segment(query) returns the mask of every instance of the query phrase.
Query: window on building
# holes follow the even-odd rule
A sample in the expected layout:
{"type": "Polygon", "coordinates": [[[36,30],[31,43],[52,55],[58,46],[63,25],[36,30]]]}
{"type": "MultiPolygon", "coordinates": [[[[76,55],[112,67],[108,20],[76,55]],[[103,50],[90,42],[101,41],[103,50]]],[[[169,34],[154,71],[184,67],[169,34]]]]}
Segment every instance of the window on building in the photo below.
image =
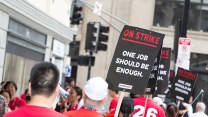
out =
{"type": "MultiPolygon", "coordinates": [[[[190,65],[190,70],[198,74],[197,79],[193,93],[194,98],[196,98],[196,97],[203,88],[204,92],[207,92],[208,92],[208,70],[205,68],[208,68],[208,55],[206,54],[193,53],[191,54],[190,65]]],[[[208,94],[206,93],[204,93],[203,99],[202,100],[202,96],[199,96],[196,102],[201,101],[205,102],[207,106],[208,102],[208,94]]],[[[193,107],[195,107],[194,105],[193,107]]]]}
{"type": "MultiPolygon", "coordinates": [[[[156,26],[172,28],[174,28],[175,23],[177,19],[181,19],[183,18],[184,2],[186,0],[156,0],[155,7],[154,20],[153,25],[156,26]]],[[[191,0],[190,5],[189,11],[188,26],[188,30],[192,30],[204,32],[208,32],[208,0],[191,0]]]]}
{"type": "Polygon", "coordinates": [[[15,81],[18,87],[17,94],[20,95],[28,86],[28,81],[30,76],[30,72],[33,65],[41,61],[44,61],[46,45],[46,35],[35,30],[13,19],[10,19],[9,24],[9,29],[7,37],[7,41],[5,58],[4,67],[3,79],[6,81],[10,80],[15,81]]]}

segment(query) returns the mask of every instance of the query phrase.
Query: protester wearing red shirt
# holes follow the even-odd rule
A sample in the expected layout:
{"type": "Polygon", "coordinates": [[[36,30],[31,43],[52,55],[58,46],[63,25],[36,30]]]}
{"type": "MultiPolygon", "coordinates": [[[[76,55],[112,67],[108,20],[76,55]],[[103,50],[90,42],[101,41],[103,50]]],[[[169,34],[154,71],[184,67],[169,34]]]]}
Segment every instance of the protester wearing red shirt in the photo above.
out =
{"type": "Polygon", "coordinates": [[[109,89],[111,90],[109,90],[109,94],[112,98],[112,101],[110,102],[109,111],[110,114],[115,114],[116,109],[119,97],[118,95],[118,91],[114,90],[109,89]]]}
{"type": "Polygon", "coordinates": [[[134,103],[134,108],[133,117],[139,117],[143,116],[144,113],[144,117],[166,117],[164,110],[161,108],[163,107],[161,107],[154,102],[152,101],[153,100],[147,97],[146,99],[144,96],[140,96],[138,97],[133,99],[134,103]],[[145,109],[145,114],[144,112],[145,109]]]}
{"type": "Polygon", "coordinates": [[[100,77],[93,77],[95,78],[90,78],[87,82],[84,88],[83,92],[83,96],[84,104],[81,108],[81,109],[74,111],[70,111],[63,113],[69,117],[103,117],[101,113],[101,107],[104,103],[106,99],[107,95],[107,91],[108,85],[104,79],[100,77]]]}
{"type": "Polygon", "coordinates": [[[14,110],[22,106],[26,105],[26,102],[20,98],[19,97],[18,98],[16,94],[17,88],[17,87],[16,83],[12,81],[8,81],[4,86],[4,87],[11,95],[11,99],[9,103],[9,108],[12,110],[14,110]]]}
{"type": "Polygon", "coordinates": [[[82,97],[82,89],[80,87],[76,86],[75,86],[71,88],[68,98],[68,101],[69,105],[67,107],[67,111],[77,110],[78,104],[82,97]]]}
{"type": "Polygon", "coordinates": [[[11,112],[7,113],[4,117],[67,117],[59,113],[52,109],[52,105],[58,95],[59,87],[58,88],[59,76],[59,71],[57,67],[53,64],[48,62],[41,62],[43,63],[39,63],[34,66],[33,67],[31,71],[28,89],[30,94],[31,94],[31,99],[27,106],[23,106],[11,112]]]}

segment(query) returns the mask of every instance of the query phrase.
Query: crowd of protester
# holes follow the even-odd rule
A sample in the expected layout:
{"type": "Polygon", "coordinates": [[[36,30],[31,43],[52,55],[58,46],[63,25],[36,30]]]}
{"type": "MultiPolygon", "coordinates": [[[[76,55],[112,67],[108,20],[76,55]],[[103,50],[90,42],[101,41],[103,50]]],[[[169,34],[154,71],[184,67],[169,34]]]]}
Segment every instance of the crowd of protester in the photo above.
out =
{"type": "MultiPolygon", "coordinates": [[[[59,90],[59,71],[57,67],[53,64],[48,62],[42,62],[34,65],[31,71],[28,87],[22,94],[19,98],[17,94],[18,87],[14,81],[3,81],[0,86],[0,117],[65,117],[114,117],[118,103],[119,97],[119,92],[115,90],[111,89],[108,90],[108,84],[103,78],[99,77],[94,77],[89,79],[86,83],[83,89],[76,85],[75,79],[71,78],[68,83],[64,88],[68,93],[68,95],[60,95],[59,90]],[[109,105],[107,108],[103,106],[109,98],[109,96],[111,100],[109,105]],[[55,104],[55,107],[52,106],[55,104]]],[[[205,113],[206,105],[202,102],[197,102],[196,107],[195,113],[193,113],[192,103],[192,97],[189,104],[182,101],[173,102],[165,104],[161,98],[157,97],[152,98],[152,95],[139,95],[131,93],[129,96],[123,98],[118,114],[118,117],[208,117],[205,113]]]]}

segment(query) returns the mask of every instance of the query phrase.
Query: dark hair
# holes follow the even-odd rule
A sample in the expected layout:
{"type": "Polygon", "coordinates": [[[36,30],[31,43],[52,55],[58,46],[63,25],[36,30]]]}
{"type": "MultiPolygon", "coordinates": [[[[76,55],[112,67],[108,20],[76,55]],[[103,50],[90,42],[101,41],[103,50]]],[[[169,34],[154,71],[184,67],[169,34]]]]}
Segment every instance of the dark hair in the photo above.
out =
{"type": "Polygon", "coordinates": [[[76,82],[74,78],[69,78],[68,82],[70,87],[71,87],[70,84],[70,83],[74,81],[75,82],[76,82]]]}
{"type": "Polygon", "coordinates": [[[2,81],[1,84],[2,86],[5,82],[6,84],[6,81],[2,81]]]}
{"type": "Polygon", "coordinates": [[[28,88],[27,90],[26,88],[24,93],[26,96],[27,91],[28,93],[28,88]]]}
{"type": "Polygon", "coordinates": [[[129,113],[130,114],[133,112],[134,108],[134,103],[132,99],[128,97],[124,97],[120,108],[120,111],[123,115],[123,117],[129,117],[129,113]]]}
{"type": "Polygon", "coordinates": [[[111,90],[113,91],[117,94],[118,94],[118,90],[111,90]]]}
{"type": "Polygon", "coordinates": [[[177,117],[178,109],[176,104],[174,103],[169,103],[167,106],[166,112],[167,116],[168,117],[177,117]]]}
{"type": "Polygon", "coordinates": [[[13,81],[7,81],[5,85],[4,86],[5,91],[9,85],[12,84],[15,88],[16,92],[17,90],[17,86],[15,82],[13,81]]]}
{"type": "Polygon", "coordinates": [[[82,97],[82,89],[80,87],[76,86],[75,87],[74,85],[73,90],[74,88],[77,94],[77,96],[79,96],[81,97],[77,100],[80,101],[82,97]]]}
{"type": "Polygon", "coordinates": [[[56,88],[59,81],[59,72],[58,68],[54,64],[47,62],[42,62],[33,66],[32,70],[31,71],[30,78],[29,82],[31,82],[31,94],[32,96],[37,95],[43,95],[47,97],[50,97],[54,92],[56,88]]]}
{"type": "Polygon", "coordinates": [[[0,93],[1,95],[5,92],[9,94],[10,100],[12,96],[11,96],[10,92],[5,90],[1,90],[0,93]]]}

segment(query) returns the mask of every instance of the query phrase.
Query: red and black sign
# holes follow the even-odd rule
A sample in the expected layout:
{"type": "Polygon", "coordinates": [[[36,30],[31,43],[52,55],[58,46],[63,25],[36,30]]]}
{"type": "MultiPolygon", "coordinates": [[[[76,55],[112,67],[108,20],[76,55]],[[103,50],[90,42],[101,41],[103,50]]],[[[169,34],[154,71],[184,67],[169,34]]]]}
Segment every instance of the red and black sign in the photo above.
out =
{"type": "Polygon", "coordinates": [[[187,70],[180,68],[178,68],[177,74],[175,78],[174,84],[173,84],[172,88],[171,97],[176,99],[181,100],[188,103],[194,87],[196,79],[197,79],[197,74],[187,70]]]}
{"type": "Polygon", "coordinates": [[[131,92],[137,94],[144,94],[145,89],[151,72],[154,64],[155,59],[157,56],[163,42],[164,34],[162,34],[148,30],[130,26],[125,25],[120,35],[115,52],[114,53],[108,73],[106,80],[109,84],[109,88],[112,89],[122,91],[131,92]]]}
{"type": "Polygon", "coordinates": [[[159,72],[157,78],[157,87],[156,94],[159,98],[160,97],[164,98],[165,96],[168,92],[168,84],[169,78],[170,62],[171,52],[171,48],[162,48],[160,59],[159,70],[159,72]]]}

